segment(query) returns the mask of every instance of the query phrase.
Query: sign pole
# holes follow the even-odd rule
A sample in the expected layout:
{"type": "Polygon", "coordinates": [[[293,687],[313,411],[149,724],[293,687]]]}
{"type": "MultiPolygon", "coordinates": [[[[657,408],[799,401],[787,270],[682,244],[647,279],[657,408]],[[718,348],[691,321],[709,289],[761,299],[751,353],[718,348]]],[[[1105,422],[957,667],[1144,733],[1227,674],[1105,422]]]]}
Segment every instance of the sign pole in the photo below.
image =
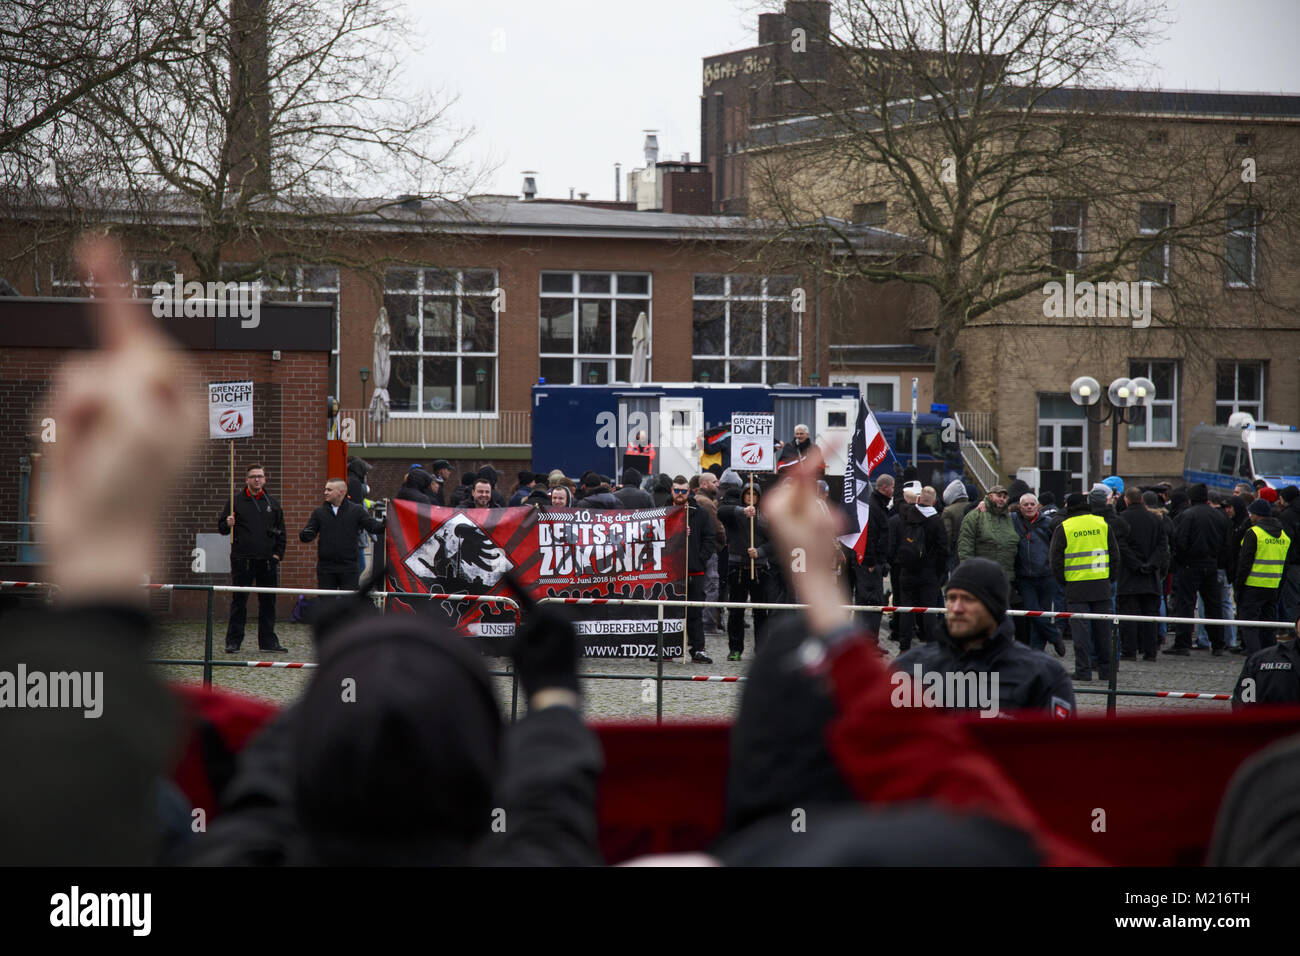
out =
{"type": "MultiPolygon", "coordinates": [[[[684,600],[689,601],[689,581],[690,529],[689,525],[690,517],[690,503],[689,498],[685,507],[687,541],[684,565],[684,600]]],[[[682,662],[686,663],[690,661],[688,647],[687,618],[690,612],[689,608],[685,608],[683,622],[682,643],[682,662]]]]}
{"type": "MultiPolygon", "coordinates": [[[[229,514],[234,515],[234,510],[233,504],[234,498],[234,446],[233,448],[234,439],[230,439],[229,442],[230,451],[229,455],[230,469],[230,509],[229,514]]],[[[231,527],[231,552],[233,556],[234,533],[233,527],[231,527]]]]}
{"type": "MultiPolygon", "coordinates": [[[[753,550],[754,544],[754,528],[755,518],[752,514],[749,519],[750,528],[749,539],[749,548],[753,550]]],[[[752,470],[749,475],[750,507],[753,507],[754,495],[753,474],[752,470]]],[[[755,566],[755,560],[752,555],[750,558],[751,570],[750,580],[753,581],[756,575],[755,566]]]]}

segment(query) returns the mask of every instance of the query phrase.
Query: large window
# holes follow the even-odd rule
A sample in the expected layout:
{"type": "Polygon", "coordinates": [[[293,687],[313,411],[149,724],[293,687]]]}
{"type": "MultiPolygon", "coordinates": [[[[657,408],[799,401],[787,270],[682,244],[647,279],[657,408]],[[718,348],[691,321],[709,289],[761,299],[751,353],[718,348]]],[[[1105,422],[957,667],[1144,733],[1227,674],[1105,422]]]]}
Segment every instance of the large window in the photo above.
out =
{"type": "Polygon", "coordinates": [[[494,307],[497,278],[494,270],[454,270],[399,268],[386,271],[384,301],[391,329],[391,375],[388,389],[393,413],[447,415],[495,412],[497,388],[497,325],[494,307]]]}
{"type": "Polygon", "coordinates": [[[1218,362],[1216,369],[1215,424],[1226,425],[1231,415],[1238,411],[1248,412],[1256,421],[1264,420],[1264,383],[1265,365],[1261,362],[1218,362]]]}
{"type": "Polygon", "coordinates": [[[1083,241],[1085,205],[1082,201],[1074,200],[1053,201],[1051,209],[1051,262],[1060,273],[1077,271],[1080,267],[1084,248],[1083,241]]]}
{"type": "Polygon", "coordinates": [[[1128,428],[1128,441],[1130,446],[1173,446],[1177,444],[1178,365],[1173,360],[1132,360],[1129,369],[1130,377],[1147,377],[1156,385],[1154,402],[1144,409],[1144,416],[1128,428]]]}
{"type": "MultiPolygon", "coordinates": [[[[1139,262],[1138,275],[1139,280],[1162,284],[1168,283],[1171,267],[1171,246],[1167,241],[1153,245],[1144,252],[1139,262]]],[[[1154,237],[1171,226],[1173,221],[1173,205],[1165,203],[1140,203],[1139,208],[1138,232],[1141,237],[1154,237]]]]}
{"type": "Polygon", "coordinates": [[[694,280],[693,325],[693,381],[769,384],[798,383],[800,379],[800,315],[794,312],[792,297],[796,279],[790,276],[695,275],[694,280]]]}
{"type": "Polygon", "coordinates": [[[643,312],[651,322],[651,276],[645,273],[557,272],[541,272],[539,309],[540,375],[550,384],[603,384],[630,379],[634,332],[638,318],[643,312]]]}
{"type": "MultiPolygon", "coordinates": [[[[52,264],[50,268],[50,294],[56,296],[79,297],[93,297],[105,285],[92,276],[85,280],[71,262],[64,261],[52,264]]],[[[152,298],[152,285],[158,281],[173,282],[176,269],[172,260],[134,260],[131,264],[132,296],[136,298],[152,298]]]]}
{"type": "Polygon", "coordinates": [[[1257,209],[1249,206],[1228,206],[1228,233],[1226,243],[1226,282],[1229,287],[1243,288],[1255,286],[1257,277],[1257,209]]]}
{"type": "Polygon", "coordinates": [[[340,332],[340,274],[338,268],[320,265],[275,265],[259,271],[248,263],[228,262],[222,264],[221,271],[224,281],[250,283],[260,280],[263,301],[295,302],[323,302],[331,304],[333,308],[331,357],[329,374],[330,394],[340,396],[339,340],[340,332]]]}

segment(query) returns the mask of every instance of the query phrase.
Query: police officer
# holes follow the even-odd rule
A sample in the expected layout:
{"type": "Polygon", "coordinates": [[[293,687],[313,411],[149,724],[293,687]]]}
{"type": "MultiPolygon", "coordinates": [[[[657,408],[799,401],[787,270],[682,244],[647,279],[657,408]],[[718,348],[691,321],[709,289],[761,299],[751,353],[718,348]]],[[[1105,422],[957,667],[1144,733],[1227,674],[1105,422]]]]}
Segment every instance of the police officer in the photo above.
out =
{"type": "MultiPolygon", "coordinates": [[[[1076,492],[1068,496],[1062,519],[1053,533],[1050,560],[1055,579],[1064,587],[1066,612],[1103,614],[1112,613],[1111,581],[1117,578],[1121,558],[1117,539],[1105,517],[1091,513],[1088,498],[1076,492]]],[[[1115,663],[1111,658],[1111,622],[1107,620],[1071,618],[1069,622],[1075,654],[1074,681],[1093,679],[1092,643],[1095,639],[1097,672],[1101,680],[1107,680],[1115,663]]]]}
{"type": "MultiPolygon", "coordinates": [[[[1276,620],[1278,599],[1291,542],[1266,500],[1256,499],[1248,508],[1251,524],[1243,534],[1237,556],[1235,584],[1237,597],[1237,620],[1276,620]]],[[[1246,653],[1251,654],[1274,643],[1273,633],[1268,629],[1240,626],[1239,630],[1246,653]]]]}
{"type": "Polygon", "coordinates": [[[1294,628],[1275,643],[1249,656],[1244,665],[1233,694],[1232,706],[1234,710],[1259,704],[1289,704],[1300,703],[1300,647],[1296,638],[1300,631],[1300,620],[1296,620],[1294,628]]]}
{"type": "MultiPolygon", "coordinates": [[[[234,533],[231,555],[232,585],[239,587],[277,587],[280,562],[286,550],[286,534],[283,511],[279,503],[265,491],[266,473],[261,464],[253,463],[246,468],[246,488],[235,496],[233,514],[227,503],[217,518],[218,531],[224,535],[234,533]]],[[[259,649],[270,652],[285,652],[275,632],[275,594],[259,593],[258,635],[259,649]]],[[[249,593],[233,591],[225,642],[226,653],[236,653],[242,644],[249,593]]]]}

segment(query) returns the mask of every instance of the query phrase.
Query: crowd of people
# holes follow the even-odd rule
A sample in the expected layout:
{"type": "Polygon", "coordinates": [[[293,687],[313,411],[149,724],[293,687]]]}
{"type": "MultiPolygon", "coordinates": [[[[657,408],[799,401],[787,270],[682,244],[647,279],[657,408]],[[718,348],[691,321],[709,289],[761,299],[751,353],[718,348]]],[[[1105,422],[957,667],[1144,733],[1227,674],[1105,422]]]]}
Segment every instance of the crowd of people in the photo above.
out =
{"type": "MultiPolygon", "coordinates": [[[[4,709],[0,764],[19,770],[0,819],[0,862],[8,864],[600,864],[595,797],[604,764],[599,741],[582,719],[578,635],[562,608],[529,608],[511,651],[528,710],[518,723],[505,727],[483,661],[468,644],[425,615],[380,615],[363,595],[331,604],[313,623],[319,666],[302,698],[281,711],[239,754],[219,795],[220,814],[200,829],[170,777],[180,729],[177,705],[146,658],[151,627],[140,579],[156,562],[164,517],[154,505],[180,477],[200,431],[200,408],[183,395],[184,369],[139,308],[110,295],[97,304],[102,349],[61,374],[51,411],[62,425],[47,499],[50,572],[61,599],[56,607],[14,612],[0,629],[0,665],[52,673],[93,669],[104,677],[103,713],[89,721],[77,710],[4,709]],[[86,463],[94,462],[96,482],[84,482],[86,463]]],[[[761,557],[807,610],[770,616],[732,731],[724,828],[704,862],[729,864],[1022,865],[1095,863],[1092,856],[1046,831],[1030,804],[964,726],[927,707],[899,707],[870,622],[848,613],[839,523],[812,468],[797,464],[763,492],[720,479],[717,514],[728,534],[727,550],[756,581],[761,557]],[[805,832],[791,825],[792,807],[816,822],[805,832]]],[[[1035,573],[1016,576],[1021,545],[1003,536],[1003,518],[1016,529],[1055,519],[1048,560],[1068,603],[1100,600],[1068,586],[1108,584],[1135,545],[1120,540],[1137,507],[1159,511],[1139,498],[1110,511],[1108,491],[1069,498],[1061,515],[1006,504],[1011,492],[994,489],[958,522],[941,518],[927,489],[903,486],[895,514],[883,516],[894,555],[871,550],[857,564],[920,591],[942,570],[946,617],[918,633],[910,661],[927,674],[953,669],[998,669],[1007,708],[1044,706],[1070,712],[1074,699],[1059,661],[1015,637],[1005,612],[1035,573]]],[[[1183,512],[1172,515],[1174,567],[1188,576],[1178,593],[1183,601],[1218,577],[1207,573],[1230,518],[1193,485],[1183,512]]],[[[1232,549],[1231,577],[1245,606],[1261,603],[1249,588],[1277,591],[1289,565],[1270,542],[1283,538],[1260,506],[1265,495],[1246,505],[1254,540],[1232,549]]],[[[299,535],[325,537],[326,519],[345,514],[346,482],[329,482],[324,503],[299,535]]],[[[111,286],[121,275],[107,243],[86,252],[86,265],[111,286]]],[[[668,501],[683,505],[706,496],[712,480],[670,480],[668,501]]],[[[1227,859],[1255,859],[1268,834],[1237,838],[1227,859]]],[[[618,500],[599,475],[578,482],[588,500],[618,500]]],[[[704,540],[712,512],[699,502],[692,537],[704,540]]],[[[246,498],[267,514],[251,468],[246,498]]],[[[1141,575],[1164,567],[1150,556],[1134,559],[1141,575]]],[[[271,533],[270,561],[283,553],[284,535],[271,533]]],[[[880,479],[874,493],[885,498],[892,485],[880,479]]],[[[1160,515],[1155,538],[1171,537],[1160,515]]]]}

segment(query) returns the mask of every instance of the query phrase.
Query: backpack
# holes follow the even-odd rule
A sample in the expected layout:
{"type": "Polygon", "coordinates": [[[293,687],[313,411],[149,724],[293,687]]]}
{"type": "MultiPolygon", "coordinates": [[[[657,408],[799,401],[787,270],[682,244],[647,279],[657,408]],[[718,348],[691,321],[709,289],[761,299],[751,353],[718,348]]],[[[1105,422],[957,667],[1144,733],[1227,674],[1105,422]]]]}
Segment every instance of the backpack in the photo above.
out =
{"type": "Polygon", "coordinates": [[[911,572],[923,571],[926,562],[925,533],[925,525],[901,522],[900,539],[895,559],[895,563],[902,569],[911,572]]]}

